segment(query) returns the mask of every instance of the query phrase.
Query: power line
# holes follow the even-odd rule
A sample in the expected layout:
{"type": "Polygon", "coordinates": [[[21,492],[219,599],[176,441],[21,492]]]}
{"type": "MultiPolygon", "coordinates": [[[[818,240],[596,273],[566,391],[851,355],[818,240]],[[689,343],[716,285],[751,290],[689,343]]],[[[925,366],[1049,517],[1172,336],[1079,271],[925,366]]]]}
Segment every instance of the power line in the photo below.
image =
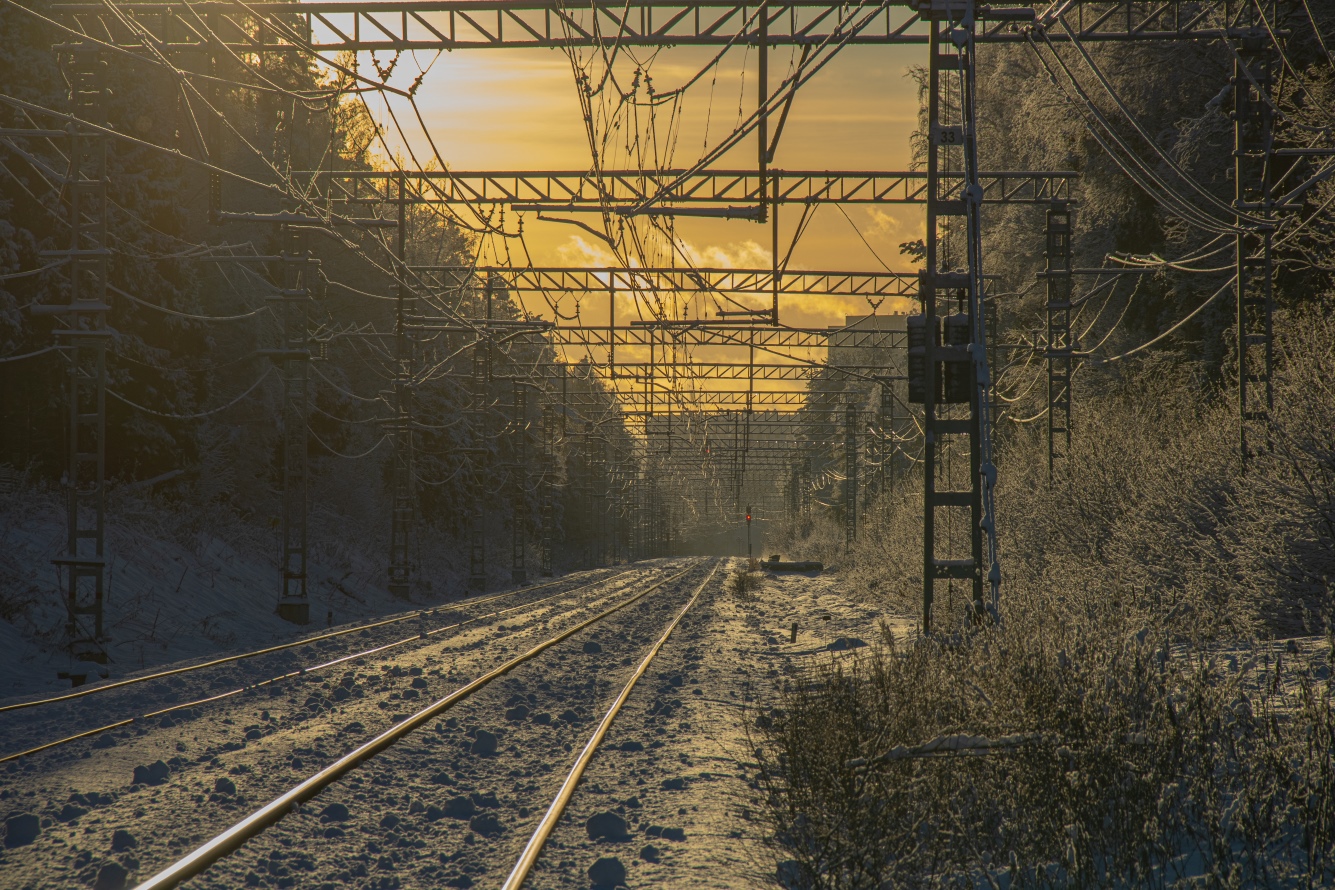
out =
{"type": "Polygon", "coordinates": [[[272,372],[272,368],[267,368],[261,376],[244,391],[228,402],[215,408],[200,412],[188,414],[171,413],[158,411],[136,403],[107,387],[106,393],[117,400],[138,411],[161,418],[176,420],[197,420],[218,414],[238,404],[263,383],[272,372]]]}

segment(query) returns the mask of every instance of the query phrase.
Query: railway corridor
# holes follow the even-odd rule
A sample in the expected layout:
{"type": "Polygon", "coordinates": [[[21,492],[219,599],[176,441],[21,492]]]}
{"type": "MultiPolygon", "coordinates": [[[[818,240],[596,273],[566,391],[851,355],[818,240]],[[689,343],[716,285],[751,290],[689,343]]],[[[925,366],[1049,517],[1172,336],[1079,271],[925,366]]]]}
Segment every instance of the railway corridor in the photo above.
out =
{"type": "MultiPolygon", "coordinates": [[[[41,829],[33,842],[0,851],[0,884],[12,888],[130,887],[151,881],[278,800],[282,817],[182,885],[192,887],[377,888],[503,886],[580,755],[639,667],[644,667],[536,855],[523,887],[742,887],[766,867],[756,843],[746,726],[775,703],[782,680],[875,636],[879,614],[851,599],[828,577],[769,575],[759,590],[737,594],[732,581],[740,560],[661,560],[591,576],[570,587],[512,594],[471,610],[485,619],[156,719],[142,720],[0,765],[0,798],[7,813],[37,816],[41,829]],[[350,753],[430,709],[436,710],[399,739],[341,774],[294,808],[281,796],[339,765],[350,753]],[[459,691],[513,660],[513,667],[464,694],[459,691]]],[[[279,672],[262,657],[60,703],[0,714],[5,752],[162,706],[167,699],[195,700],[201,688],[257,684],[279,672]]],[[[285,673],[356,652],[360,633],[283,653],[285,673]]],[[[471,611],[467,600],[449,607],[454,625],[471,611]]],[[[452,621],[422,618],[422,632],[452,621]]]]}

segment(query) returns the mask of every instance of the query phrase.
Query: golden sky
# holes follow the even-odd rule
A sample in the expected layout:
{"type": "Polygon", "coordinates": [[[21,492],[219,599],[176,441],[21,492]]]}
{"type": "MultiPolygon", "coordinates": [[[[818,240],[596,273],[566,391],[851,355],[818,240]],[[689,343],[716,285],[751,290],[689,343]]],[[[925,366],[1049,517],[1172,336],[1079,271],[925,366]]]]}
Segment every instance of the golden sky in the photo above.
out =
{"type": "MultiPolygon", "coordinates": [[[[422,54],[401,60],[392,82],[409,81],[430,66],[416,99],[439,151],[452,169],[462,171],[521,170],[589,170],[591,159],[569,58],[560,50],[461,50],[432,60],[422,54]]],[[[925,63],[925,47],[848,47],[798,92],[772,166],[792,170],[907,170],[910,138],[917,116],[916,86],[905,76],[909,65],[925,63]]],[[[905,206],[876,207],[846,206],[847,219],[833,206],[819,208],[793,253],[789,268],[877,271],[883,266],[858,236],[859,231],[883,262],[896,271],[912,268],[897,250],[900,242],[921,237],[921,209],[905,206]]],[[[705,76],[685,93],[672,167],[689,166],[736,125],[740,111],[747,115],[756,106],[756,52],[736,47],[712,76],[705,76]]],[[[676,231],[701,266],[768,267],[771,241],[769,225],[737,220],[678,219],[676,231]]],[[[572,226],[537,221],[530,216],[524,223],[527,245],[535,265],[593,265],[611,262],[606,246],[572,226]]],[[[866,301],[812,297],[781,300],[781,317],[785,324],[826,326],[872,310],[866,301]]],[[[699,70],[715,50],[672,48],[659,51],[650,68],[657,92],[673,89],[699,70]]],[[[750,169],[756,165],[756,141],[750,137],[713,166],[726,169],[750,169]]],[[[770,51],[771,89],[787,74],[794,52],[786,47],[770,51]]],[[[786,251],[801,210],[792,207],[781,213],[780,252],[786,251]]],[[[419,130],[408,138],[420,161],[432,156],[419,130]]],[[[636,62],[623,56],[615,69],[623,84],[630,82],[636,62]]],[[[605,169],[634,167],[624,153],[605,158],[605,169]]],[[[392,100],[404,124],[414,119],[406,106],[392,100]]],[[[490,244],[483,262],[495,262],[490,244]]],[[[550,315],[541,303],[527,307],[550,315]]],[[[580,218],[596,225],[596,215],[580,218]]]]}

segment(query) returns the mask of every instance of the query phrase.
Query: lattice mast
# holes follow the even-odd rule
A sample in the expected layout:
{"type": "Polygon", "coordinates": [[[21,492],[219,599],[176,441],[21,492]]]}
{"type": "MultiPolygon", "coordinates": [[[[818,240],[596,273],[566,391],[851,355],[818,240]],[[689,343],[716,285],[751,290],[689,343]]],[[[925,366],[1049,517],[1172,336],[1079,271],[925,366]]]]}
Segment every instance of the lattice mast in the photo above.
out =
{"type": "Polygon", "coordinates": [[[317,263],[307,249],[305,229],[284,223],[280,228],[282,281],[277,293],[268,298],[274,302],[281,323],[279,347],[269,352],[280,368],[282,387],[281,422],[282,488],[280,596],[276,612],[285,620],[302,625],[309,623],[309,603],[307,586],[308,552],[308,416],[310,347],[308,325],[308,312],[311,295],[309,284],[317,263]]]}
{"type": "Polygon", "coordinates": [[[845,411],[844,481],[843,503],[844,511],[845,553],[851,553],[857,538],[858,510],[858,454],[859,440],[857,427],[859,420],[858,405],[849,402],[845,411]]]}
{"type": "Polygon", "coordinates": [[[927,151],[926,266],[921,276],[922,314],[917,333],[919,385],[924,411],[924,507],[923,632],[930,632],[937,581],[965,580],[971,586],[970,610],[977,621],[989,608],[984,581],[990,591],[990,608],[995,616],[1000,580],[993,519],[992,489],[994,484],[988,392],[989,376],[981,262],[981,206],[984,194],[979,181],[975,100],[975,4],[970,0],[936,0],[918,5],[923,16],[930,17],[927,151]],[[969,457],[968,480],[937,478],[950,442],[965,439],[969,457]],[[948,540],[944,551],[938,549],[937,531],[949,512],[951,521],[943,529],[947,534],[963,525],[967,530],[968,556],[954,549],[955,541],[948,540]],[[958,299],[962,312],[939,323],[942,297],[958,299]],[[951,163],[963,174],[960,191],[943,189],[951,163]],[[968,403],[968,417],[951,417],[942,407],[951,403],[968,403]],[[964,248],[950,255],[950,235],[963,225],[962,237],[954,240],[964,248]]]}
{"type": "Polygon", "coordinates": [[[544,405],[542,413],[542,454],[541,479],[539,488],[541,524],[539,553],[540,565],[539,571],[542,577],[553,577],[554,493],[556,467],[555,448],[556,422],[555,411],[552,405],[544,405]]]}
{"type": "Polygon", "coordinates": [[[406,248],[406,212],[407,200],[405,178],[401,172],[398,181],[396,262],[398,279],[395,320],[395,374],[393,387],[394,415],[391,425],[393,448],[391,476],[391,527],[388,575],[388,591],[396,596],[406,599],[410,596],[413,582],[412,539],[416,521],[412,387],[415,354],[414,345],[408,330],[407,319],[416,314],[416,301],[407,283],[406,248]]]}
{"type": "MultiPolygon", "coordinates": [[[[54,331],[68,362],[65,487],[67,511],[66,551],[53,561],[64,574],[67,612],[66,633],[68,650],[74,662],[108,663],[104,607],[106,592],[105,560],[106,348],[111,333],[107,326],[107,150],[104,135],[83,123],[106,126],[106,64],[96,46],[75,43],[60,56],[73,118],[68,125],[71,147],[65,191],[68,202],[70,236],[68,248],[43,252],[43,256],[64,258],[69,272],[68,305],[35,307],[34,312],[61,315],[65,326],[54,331]]],[[[87,675],[74,671],[69,676],[77,686],[87,675]]]]}
{"type": "Polygon", "coordinates": [[[527,520],[528,516],[527,465],[528,456],[527,439],[527,382],[515,380],[513,384],[513,426],[511,432],[511,457],[513,490],[512,494],[511,567],[512,582],[516,585],[527,584],[527,520]]]}
{"type": "Polygon", "coordinates": [[[1274,176],[1273,113],[1272,94],[1276,48],[1261,16],[1270,22],[1278,22],[1276,3],[1256,0],[1247,6],[1247,23],[1229,30],[1235,53],[1232,81],[1234,136],[1234,202],[1239,230],[1235,237],[1237,387],[1238,395],[1240,460],[1244,470],[1250,459],[1272,447],[1270,422],[1273,408],[1273,225],[1268,224],[1276,212],[1272,187],[1274,176]],[[1259,217],[1268,222],[1260,227],[1244,223],[1243,216],[1259,217]]]}
{"type": "MultiPolygon", "coordinates": [[[[489,408],[491,372],[491,344],[488,331],[477,338],[472,350],[471,389],[472,403],[470,407],[472,436],[472,446],[468,454],[469,482],[469,503],[467,507],[469,544],[469,586],[476,591],[485,590],[487,585],[486,560],[485,515],[483,509],[490,465],[489,408]]],[[[488,273],[483,286],[487,321],[491,321],[492,291],[492,276],[488,273]]]]}
{"type": "Polygon", "coordinates": [[[1047,361],[1047,409],[1048,471],[1049,482],[1053,480],[1057,463],[1069,456],[1071,444],[1073,352],[1076,347],[1072,335],[1071,321],[1072,299],[1072,248],[1073,214],[1069,203],[1054,201],[1046,213],[1046,248],[1045,252],[1046,316],[1047,328],[1044,354],[1047,361]]]}

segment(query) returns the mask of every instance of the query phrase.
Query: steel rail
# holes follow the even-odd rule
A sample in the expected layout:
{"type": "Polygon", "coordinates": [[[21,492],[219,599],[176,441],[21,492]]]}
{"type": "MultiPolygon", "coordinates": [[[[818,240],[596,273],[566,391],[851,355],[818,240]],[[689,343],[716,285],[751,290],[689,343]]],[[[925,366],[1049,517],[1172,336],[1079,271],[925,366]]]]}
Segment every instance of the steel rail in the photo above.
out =
{"type": "Polygon", "coordinates": [[[493,617],[524,609],[528,609],[550,600],[610,581],[629,573],[628,569],[604,579],[558,592],[534,601],[472,617],[465,620],[356,652],[350,653],[325,662],[291,671],[234,689],[127,718],[68,736],[31,748],[0,757],[0,764],[16,760],[115,729],[207,704],[259,689],[348,662],[373,655],[493,617]]]}
{"type": "Polygon", "coordinates": [[[670,636],[718,572],[719,562],[714,567],[642,660],[584,747],[534,833],[519,858],[501,890],[520,890],[574,793],[588,765],[611,725],[639,681],[670,636]]]}
{"type": "Polygon", "coordinates": [[[0,713],[8,712],[67,701],[140,683],[204,669],[277,652],[347,635],[358,631],[369,630],[422,617],[426,614],[438,614],[440,610],[480,605],[522,592],[531,592],[573,580],[569,575],[562,578],[536,585],[515,588],[479,599],[465,600],[427,610],[418,610],[364,624],[356,625],[290,642],[214,659],[197,664],[174,668],[104,684],[100,684],[53,696],[0,706],[0,713]]]}
{"type": "Polygon", "coordinates": [[[535,646],[468,683],[345,755],[166,868],[136,886],[135,890],[167,890],[205,871],[214,863],[230,854],[314,797],[321,791],[371,758],[387,749],[438,715],[498,678],[573,635],[638,601],[663,586],[681,578],[697,568],[698,562],[679,573],[660,579],[633,596],[535,646]]]}

